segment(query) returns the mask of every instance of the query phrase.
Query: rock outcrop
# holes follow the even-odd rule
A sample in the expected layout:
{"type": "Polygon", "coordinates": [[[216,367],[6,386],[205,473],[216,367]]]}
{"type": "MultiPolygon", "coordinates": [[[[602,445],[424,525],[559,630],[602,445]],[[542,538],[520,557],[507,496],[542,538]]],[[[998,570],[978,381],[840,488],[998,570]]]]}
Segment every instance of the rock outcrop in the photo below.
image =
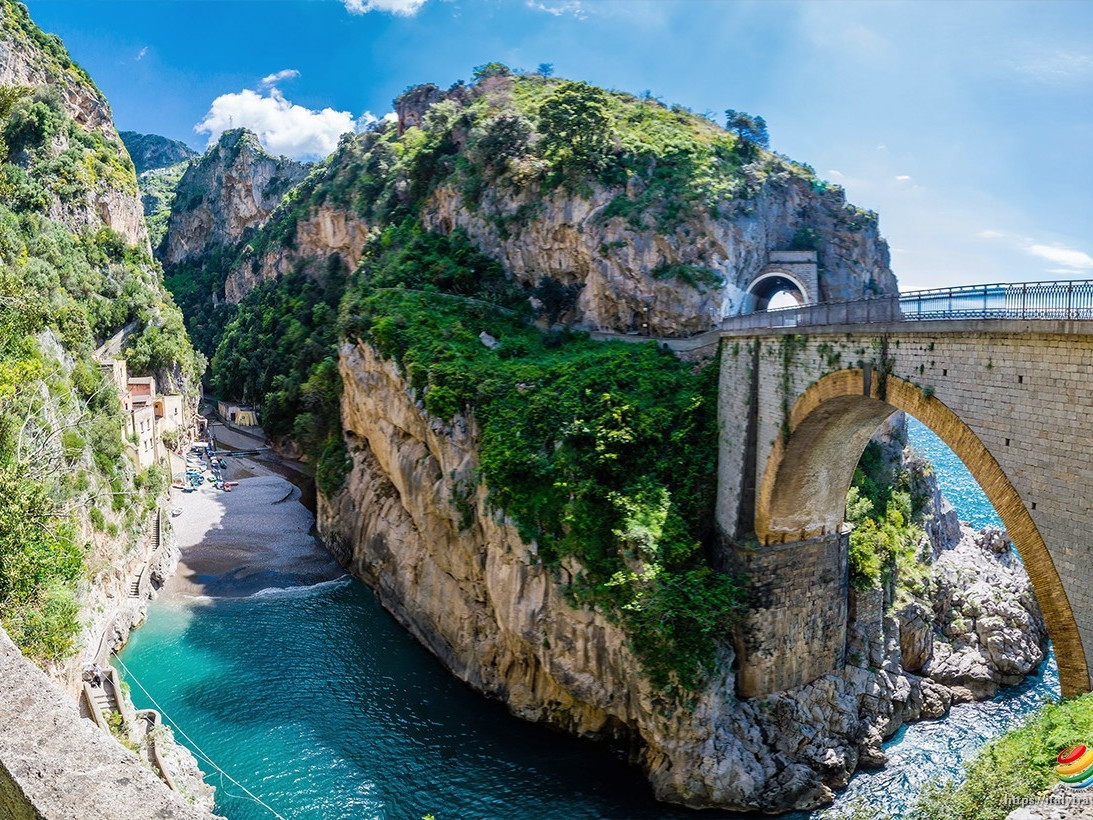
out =
{"type": "Polygon", "coordinates": [[[200,155],[183,142],[156,135],[148,135],[130,131],[122,131],[119,135],[131,158],[138,174],[151,170],[166,168],[196,157],[200,155]]]}
{"type": "MultiPolygon", "coordinates": [[[[48,216],[77,232],[87,228],[107,227],[121,234],[129,244],[147,246],[147,233],[134,170],[113,122],[111,110],[105,98],[86,73],[72,60],[58,37],[44,33],[33,24],[24,5],[11,0],[4,0],[0,6],[0,86],[18,86],[47,90],[59,99],[64,112],[84,131],[95,136],[115,156],[111,171],[100,168],[79,186],[66,185],[65,190],[49,190],[48,216]]],[[[90,145],[76,144],[64,133],[57,133],[48,148],[51,160],[72,149],[79,152],[90,167],[102,159],[90,145]]]]}
{"type": "Polygon", "coordinates": [[[256,135],[243,128],[225,132],[200,160],[189,167],[179,181],[160,258],[165,266],[199,257],[218,246],[232,246],[265,222],[287,191],[306,176],[308,166],[285,157],[274,157],[263,149],[256,135]]]}
{"type": "Polygon", "coordinates": [[[884,765],[881,742],[908,720],[939,717],[967,694],[986,694],[958,665],[950,675],[945,660],[974,647],[977,663],[996,665],[986,676],[1001,683],[1043,658],[1035,627],[1024,642],[1014,635],[1021,622],[1034,622],[1034,603],[1022,616],[1015,607],[1030,602],[1009,554],[995,549],[1003,535],[993,533],[941,552],[939,562],[946,566],[928,599],[894,606],[892,592],[878,588],[852,594],[847,666],[841,672],[762,699],[740,700],[735,697],[732,650],[724,647],[716,676],[684,706],[650,687],[619,628],[591,609],[571,607],[559,579],[537,560],[535,544],[524,544],[513,525],[487,503],[485,488],[477,481],[477,430],[474,420],[457,416],[450,425],[428,416],[392,362],[381,360],[369,345],[342,346],[343,416],[353,469],[338,496],[319,499],[319,532],[352,573],[374,588],[384,606],[461,679],[488,696],[503,700],[514,714],[582,735],[625,741],[661,799],[690,806],[778,812],[824,805],[858,767],[884,765]],[[966,645],[951,637],[971,614],[951,585],[970,566],[1013,594],[993,609],[977,602],[975,641],[966,645]],[[955,688],[905,670],[904,662],[925,671],[935,666],[955,688]],[[1019,662],[998,653],[1016,648],[1027,653],[1019,662]]]}
{"type": "Polygon", "coordinates": [[[290,251],[278,246],[269,249],[258,259],[244,262],[231,270],[225,282],[225,297],[228,302],[239,303],[257,284],[304,268],[317,278],[322,278],[332,258],[347,270],[355,269],[360,260],[369,234],[368,226],[353,214],[329,205],[312,208],[307,215],[296,222],[294,244],[290,251]]]}
{"type": "Polygon", "coordinates": [[[749,283],[767,265],[769,252],[790,247],[796,231],[808,225],[822,238],[821,299],[839,301],[896,291],[886,244],[880,237],[875,221],[862,220],[858,230],[848,229],[858,211],[847,204],[842,189],[817,189],[804,179],[786,173],[770,175],[747,205],[728,215],[714,211],[692,216],[670,231],[635,225],[621,216],[604,216],[621,191],[595,186],[582,198],[557,190],[547,193],[533,187],[516,193],[499,188],[486,191],[477,209],[468,209],[460,192],[446,186],[437,190],[424,209],[423,220],[427,228],[446,234],[460,228],[487,254],[496,257],[514,278],[530,290],[544,277],[583,287],[568,321],[584,328],[619,332],[640,331],[668,337],[693,335],[717,326],[722,318],[742,311],[749,283]],[[687,280],[693,276],[708,277],[708,282],[687,280]],[[520,213],[533,213],[528,219],[518,219],[520,213]],[[682,276],[663,272],[682,270],[682,276]]]}
{"type": "Polygon", "coordinates": [[[921,666],[923,673],[953,690],[955,702],[993,697],[999,687],[1016,684],[1037,667],[1046,655],[1047,638],[1039,608],[1021,563],[1004,531],[990,528],[978,533],[965,525],[962,529],[962,539],[955,548],[942,552],[935,562],[932,595],[938,629],[927,662],[921,666]]]}
{"type": "MultiPolygon", "coordinates": [[[[818,180],[811,170],[762,151],[736,166],[726,162],[709,171],[717,181],[707,190],[681,170],[662,171],[678,159],[649,152],[646,170],[620,172],[624,180],[606,182],[591,174],[578,185],[560,185],[543,174],[549,162],[535,151],[534,114],[517,106],[515,84],[547,83],[544,78],[491,76],[469,86],[458,84],[445,92],[430,84],[410,89],[396,101],[397,123],[344,139],[322,170],[322,178],[299,188],[296,197],[308,207],[284,208],[271,219],[268,239],[256,253],[245,253],[229,277],[228,298],[236,302],[257,283],[323,261],[335,253],[352,269],[360,254],[347,251],[343,232],[334,232],[332,245],[315,228],[316,221],[338,223],[362,240],[370,229],[383,230],[389,215],[415,213],[427,229],[446,234],[461,229],[484,254],[498,260],[509,275],[530,292],[546,278],[581,289],[575,305],[561,318],[567,323],[594,330],[686,337],[709,329],[745,306],[749,284],[767,268],[771,252],[806,246],[818,252],[820,300],[845,300],[897,292],[887,245],[880,235],[876,215],[848,204],[842,189],[818,180]],[[515,124],[500,158],[482,147],[498,120],[515,124]],[[418,165],[400,166],[396,156],[437,151],[418,165]],[[394,152],[388,134],[402,141],[394,152]],[[442,147],[420,150],[422,141],[442,147]],[[668,188],[661,174],[677,179],[668,188]]],[[[677,125],[700,143],[726,148],[731,137],[708,121],[679,111],[677,125]]],[[[628,98],[619,105],[659,107],[658,103],[628,98]]],[[[635,138],[620,124],[613,139],[635,138]]],[[[632,120],[646,115],[626,108],[632,120]]]]}
{"type": "Polygon", "coordinates": [[[0,85],[19,85],[31,87],[50,86],[58,91],[69,116],[87,130],[96,132],[111,140],[119,140],[108,102],[83,69],[73,61],[58,37],[40,31],[31,20],[25,6],[12,0],[4,0],[0,9],[0,85]]]}
{"type": "Polygon", "coordinates": [[[69,818],[90,817],[129,820],[136,817],[212,818],[210,811],[191,804],[181,794],[168,790],[154,773],[143,767],[136,756],[108,734],[80,717],[75,705],[41,671],[24,659],[5,633],[0,629],[0,752],[0,816],[16,818],[69,818]]]}

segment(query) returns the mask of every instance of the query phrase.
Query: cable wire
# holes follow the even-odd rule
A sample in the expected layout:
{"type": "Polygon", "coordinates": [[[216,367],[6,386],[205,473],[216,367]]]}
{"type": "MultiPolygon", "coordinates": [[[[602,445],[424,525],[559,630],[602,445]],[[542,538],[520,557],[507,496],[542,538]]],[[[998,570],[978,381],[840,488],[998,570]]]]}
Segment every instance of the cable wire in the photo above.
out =
{"type": "MultiPolygon", "coordinates": [[[[128,676],[141,690],[161,714],[165,721],[169,722],[175,730],[187,740],[197,755],[218,772],[221,777],[221,784],[225,778],[244,791],[247,797],[266,809],[279,820],[287,820],[275,810],[214,762],[162,707],[121,660],[116,653],[111,652],[111,654],[128,676]]],[[[244,797],[225,792],[229,796],[238,799],[245,799],[244,797]]]]}

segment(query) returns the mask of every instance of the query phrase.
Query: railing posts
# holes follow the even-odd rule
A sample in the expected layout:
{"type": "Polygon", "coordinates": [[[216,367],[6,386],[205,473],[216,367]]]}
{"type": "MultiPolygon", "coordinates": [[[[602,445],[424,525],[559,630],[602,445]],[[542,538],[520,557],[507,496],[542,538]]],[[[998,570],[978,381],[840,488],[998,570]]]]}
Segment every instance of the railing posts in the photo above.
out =
{"type": "Polygon", "coordinates": [[[723,320],[723,329],[751,329],[911,320],[1007,318],[1016,319],[1070,319],[1093,318],[1093,279],[1077,282],[1041,282],[976,285],[918,291],[846,302],[826,302],[740,315],[723,320]]]}

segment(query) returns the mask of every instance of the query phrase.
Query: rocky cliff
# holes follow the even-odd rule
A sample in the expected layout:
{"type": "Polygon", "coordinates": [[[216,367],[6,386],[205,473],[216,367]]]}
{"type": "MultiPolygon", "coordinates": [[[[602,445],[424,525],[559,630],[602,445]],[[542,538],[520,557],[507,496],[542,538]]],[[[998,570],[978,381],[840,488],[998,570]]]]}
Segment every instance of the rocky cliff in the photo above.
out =
{"type": "Polygon", "coordinates": [[[732,136],[704,118],[651,101],[542,77],[501,75],[442,91],[431,85],[411,89],[396,102],[399,120],[362,135],[346,135],[335,154],[278,211],[234,266],[225,290],[237,302],[258,283],[336,254],[353,269],[367,235],[408,217],[439,233],[464,232],[483,253],[498,260],[514,280],[529,291],[546,279],[581,290],[562,320],[581,327],[624,332],[648,328],[657,335],[684,336],[706,330],[743,307],[748,284],[763,271],[773,250],[815,249],[821,269],[819,299],[841,300],[897,291],[886,244],[879,234],[876,215],[848,204],[841,189],[817,179],[813,171],[732,136]],[[551,123],[541,112],[566,94],[590,95],[604,113],[587,130],[602,131],[602,145],[580,162],[551,144],[551,123]]]}
{"type": "Polygon", "coordinates": [[[251,255],[245,251],[242,262],[233,267],[226,278],[224,289],[226,301],[239,304],[257,284],[291,273],[305,271],[317,278],[321,279],[332,258],[337,258],[347,271],[356,268],[361,258],[365,244],[370,234],[366,224],[350,212],[324,204],[311,209],[294,223],[294,234],[290,249],[279,245],[269,248],[259,255],[251,255]]]}
{"type": "Polygon", "coordinates": [[[183,142],[156,135],[148,135],[130,131],[122,131],[119,136],[131,157],[138,175],[150,170],[166,168],[196,157],[200,155],[183,142]]]}
{"type": "Polygon", "coordinates": [[[307,174],[307,166],[284,157],[275,157],[267,153],[253,133],[241,128],[225,132],[200,160],[189,167],[178,182],[165,239],[158,256],[165,266],[201,257],[218,246],[232,246],[265,222],[287,191],[307,174]]]}
{"type": "Polygon", "coordinates": [[[473,418],[456,416],[449,425],[427,414],[393,362],[382,360],[367,343],[342,345],[343,415],[352,468],[341,492],[319,500],[319,530],[343,563],[375,589],[383,604],[457,676],[485,694],[503,700],[515,714],[584,735],[625,741],[661,799],[693,806],[777,812],[826,804],[859,765],[883,765],[881,745],[904,721],[942,716],[953,701],[989,695],[996,686],[1034,669],[1043,657],[1044,633],[1028,584],[997,533],[961,541],[953,512],[935,497],[937,545],[923,547],[926,561],[936,552],[941,569],[913,600],[897,599],[894,587],[853,593],[848,665],[842,672],[760,700],[738,700],[734,694],[733,654],[726,644],[714,674],[690,701],[671,698],[650,685],[620,628],[596,611],[569,604],[562,575],[543,566],[534,543],[524,543],[514,525],[490,504],[478,479],[478,428],[473,418]],[[996,591],[989,597],[957,584],[958,577],[975,572],[996,591]]]}
{"type": "Polygon", "coordinates": [[[87,74],[73,61],[58,38],[40,31],[31,21],[25,7],[11,0],[0,2],[0,86],[22,86],[39,97],[42,105],[55,107],[75,124],[75,129],[60,128],[31,135],[27,141],[13,144],[12,134],[7,134],[8,147],[15,161],[25,169],[44,165],[57,166],[56,178],[45,178],[48,216],[75,231],[108,227],[122,235],[129,244],[146,245],[147,237],[133,166],[113,123],[109,104],[87,74]]]}
{"type": "Polygon", "coordinates": [[[437,188],[423,210],[423,223],[441,234],[463,229],[482,249],[499,259],[515,279],[530,290],[545,276],[582,288],[569,320],[584,328],[622,332],[642,330],[645,322],[656,336],[689,336],[716,326],[722,318],[742,311],[749,282],[767,265],[769,252],[791,247],[798,230],[815,230],[823,264],[820,298],[837,302],[895,290],[886,243],[879,237],[875,220],[863,220],[859,230],[849,228],[860,213],[848,205],[840,188],[815,188],[810,181],[782,170],[766,176],[746,205],[727,213],[700,211],[668,232],[609,213],[620,196],[629,198],[634,185],[624,194],[617,189],[593,186],[584,197],[572,197],[561,191],[544,192],[534,187],[516,192],[491,188],[483,193],[477,210],[466,208],[461,193],[450,187],[437,188]],[[521,212],[535,214],[521,222],[521,212]]]}
{"type": "Polygon", "coordinates": [[[161,389],[192,387],[202,368],[186,337],[179,312],[164,291],[148,247],[133,166],[111,122],[109,108],[86,74],[73,63],[58,39],[39,31],[20,4],[0,0],[0,235],[0,277],[5,281],[0,307],[0,575],[0,645],[5,713],[0,751],[0,814],[19,816],[134,816],[143,812],[204,817],[167,788],[106,733],[81,720],[74,704],[46,685],[31,661],[75,696],[85,661],[102,658],[110,644],[99,639],[116,608],[130,609],[130,582],[143,563],[150,519],[166,482],[160,467],[138,468],[135,444],[124,435],[129,421],[112,380],[120,376],[111,359],[121,352],[132,376],[155,374],[161,389]]]}
{"type": "Polygon", "coordinates": [[[5,0],[0,6],[0,29],[3,33],[0,43],[0,85],[21,85],[33,87],[50,86],[58,90],[66,111],[80,126],[112,140],[119,140],[108,103],[86,72],[72,60],[60,39],[37,28],[30,19],[26,7],[11,0],[5,0]]]}

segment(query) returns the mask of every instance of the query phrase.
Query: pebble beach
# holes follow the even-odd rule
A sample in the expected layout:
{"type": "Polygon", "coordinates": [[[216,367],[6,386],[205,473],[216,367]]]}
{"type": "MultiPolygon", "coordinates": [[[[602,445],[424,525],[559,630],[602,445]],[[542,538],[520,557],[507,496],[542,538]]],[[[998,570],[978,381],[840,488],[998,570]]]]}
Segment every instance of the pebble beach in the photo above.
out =
{"type": "Polygon", "coordinates": [[[181,511],[170,518],[182,554],[178,568],[161,592],[166,597],[244,597],[265,589],[307,586],[341,577],[344,571],[324,550],[317,549],[311,530],[315,519],[300,501],[301,489],[260,463],[244,457],[227,458],[226,481],[237,482],[228,493],[205,482],[193,493],[171,488],[171,507],[181,511]]]}

